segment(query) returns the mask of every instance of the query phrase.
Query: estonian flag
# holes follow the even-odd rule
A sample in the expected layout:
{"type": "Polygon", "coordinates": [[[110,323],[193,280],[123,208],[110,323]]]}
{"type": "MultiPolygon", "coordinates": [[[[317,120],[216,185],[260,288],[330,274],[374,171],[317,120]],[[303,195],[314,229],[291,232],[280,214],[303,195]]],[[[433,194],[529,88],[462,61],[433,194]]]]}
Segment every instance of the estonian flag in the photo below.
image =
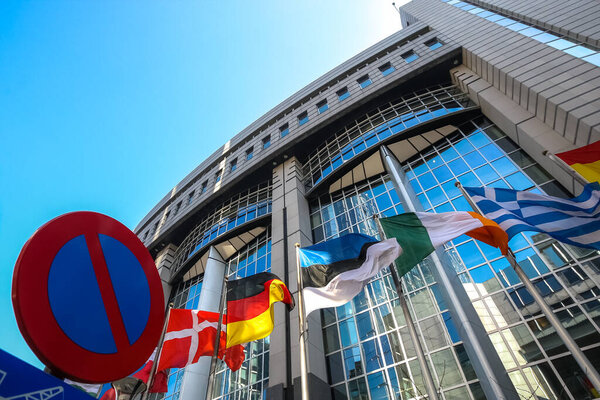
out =
{"type": "Polygon", "coordinates": [[[353,233],[308,247],[299,249],[299,256],[302,275],[303,295],[306,315],[313,311],[318,309],[343,305],[359,294],[363,288],[381,269],[390,265],[401,253],[400,246],[395,238],[381,241],[366,235],[353,233]]]}
{"type": "Polygon", "coordinates": [[[227,341],[227,348],[260,339],[270,335],[274,327],[274,318],[273,303],[281,301],[288,305],[288,311],[294,308],[294,300],[285,284],[274,274],[267,272],[263,272],[248,277],[227,282],[227,314],[226,319],[227,341]]]}

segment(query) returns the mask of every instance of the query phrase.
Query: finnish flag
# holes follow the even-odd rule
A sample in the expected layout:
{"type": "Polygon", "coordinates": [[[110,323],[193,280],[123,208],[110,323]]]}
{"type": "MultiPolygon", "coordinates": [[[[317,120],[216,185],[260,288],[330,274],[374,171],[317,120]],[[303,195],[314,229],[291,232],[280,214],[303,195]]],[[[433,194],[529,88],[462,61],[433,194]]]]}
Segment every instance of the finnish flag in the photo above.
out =
{"type": "Polygon", "coordinates": [[[505,230],[510,238],[520,232],[527,231],[534,231],[546,234],[562,242],[576,246],[600,250],[600,185],[596,182],[585,186],[583,192],[577,197],[570,199],[565,199],[524,191],[496,188],[468,187],[464,188],[486,217],[498,223],[501,228],[505,230]]]}

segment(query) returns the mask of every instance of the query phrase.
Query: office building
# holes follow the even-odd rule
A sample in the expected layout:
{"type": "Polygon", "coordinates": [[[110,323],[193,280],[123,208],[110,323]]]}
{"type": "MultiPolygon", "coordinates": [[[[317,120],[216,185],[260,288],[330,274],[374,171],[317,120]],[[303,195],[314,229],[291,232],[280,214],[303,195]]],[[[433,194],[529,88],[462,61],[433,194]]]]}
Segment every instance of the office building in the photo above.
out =
{"type": "MultiPolygon", "coordinates": [[[[155,258],[166,292],[177,308],[194,308],[210,303],[213,309],[224,276],[234,279],[269,270],[288,282],[291,292],[297,292],[294,244],[309,245],[354,231],[377,236],[372,214],[393,215],[405,210],[381,161],[378,149],[384,143],[397,157],[420,205],[430,213],[471,209],[454,184],[512,188],[566,197],[579,193],[582,187],[543,153],[565,151],[600,140],[600,5],[597,1],[414,0],[400,9],[403,29],[339,65],[260,117],[194,169],[150,211],[135,229],[155,258]]],[[[591,384],[498,250],[463,236],[446,246],[444,258],[455,276],[486,351],[496,378],[505,382],[506,398],[584,400],[598,394],[591,384]]],[[[318,399],[422,399],[425,392],[419,366],[388,271],[375,278],[349,305],[310,314],[308,342],[310,389],[318,399]]],[[[516,236],[510,243],[516,258],[586,355],[600,368],[600,253],[562,244],[542,234],[529,233],[516,236]]],[[[404,290],[435,381],[443,399],[493,399],[485,376],[451,308],[429,259],[403,277],[404,290]]],[[[276,328],[270,337],[248,345],[245,365],[234,374],[220,365],[216,379],[214,399],[299,399],[298,311],[287,314],[283,305],[276,305],[276,328]]],[[[188,384],[203,375],[202,366],[170,371],[169,392],[156,398],[189,400],[194,396],[188,384]]]]}

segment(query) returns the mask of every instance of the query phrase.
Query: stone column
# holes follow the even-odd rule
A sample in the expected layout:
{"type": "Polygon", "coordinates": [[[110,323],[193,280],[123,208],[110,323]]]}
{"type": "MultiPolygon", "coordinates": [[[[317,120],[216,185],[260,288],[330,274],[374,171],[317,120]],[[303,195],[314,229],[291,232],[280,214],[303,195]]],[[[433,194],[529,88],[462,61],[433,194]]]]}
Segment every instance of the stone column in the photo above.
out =
{"type": "MultiPolygon", "coordinates": [[[[272,231],[271,271],[285,281],[297,302],[296,257],[294,243],[300,243],[302,247],[312,244],[308,203],[304,196],[304,186],[302,182],[302,166],[296,158],[290,158],[273,169],[272,231]]],[[[292,399],[300,399],[300,383],[299,328],[297,308],[288,314],[284,307],[277,305],[275,311],[275,328],[270,338],[269,387],[266,394],[269,400],[292,399]]],[[[328,384],[323,345],[320,312],[314,312],[307,318],[309,331],[307,347],[310,398],[330,400],[330,389],[328,384]]]]}
{"type": "MultiPolygon", "coordinates": [[[[226,264],[216,249],[211,246],[209,250],[208,260],[207,261],[199,300],[198,309],[204,311],[218,312],[220,300],[226,268],[226,264]]],[[[207,399],[206,393],[209,375],[211,357],[206,356],[200,358],[198,363],[186,367],[182,381],[180,396],[180,400],[190,400],[207,399]]]]}

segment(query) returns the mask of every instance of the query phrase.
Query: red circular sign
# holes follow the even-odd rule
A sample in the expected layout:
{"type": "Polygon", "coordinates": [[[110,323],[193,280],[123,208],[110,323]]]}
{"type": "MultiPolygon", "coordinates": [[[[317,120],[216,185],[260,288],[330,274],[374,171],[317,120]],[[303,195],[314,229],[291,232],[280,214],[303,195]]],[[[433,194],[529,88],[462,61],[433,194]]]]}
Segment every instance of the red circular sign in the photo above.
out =
{"type": "Polygon", "coordinates": [[[57,217],[39,228],[23,247],[16,264],[13,279],[12,299],[18,325],[25,339],[36,355],[54,372],[82,382],[99,383],[114,381],[135,372],[149,357],[158,343],[164,320],[164,300],[162,286],[155,264],[149,252],[134,233],[115,219],[95,212],[74,212],[57,217]]]}

